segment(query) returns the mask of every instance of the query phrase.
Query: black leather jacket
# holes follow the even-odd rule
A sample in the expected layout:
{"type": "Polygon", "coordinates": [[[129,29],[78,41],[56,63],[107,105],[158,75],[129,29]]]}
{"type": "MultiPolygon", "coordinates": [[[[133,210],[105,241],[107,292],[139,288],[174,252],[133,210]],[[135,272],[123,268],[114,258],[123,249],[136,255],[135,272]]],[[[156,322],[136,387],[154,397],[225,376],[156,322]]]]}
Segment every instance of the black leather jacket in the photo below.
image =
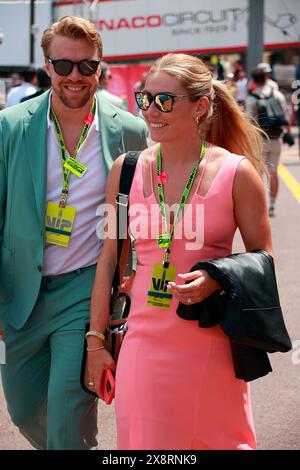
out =
{"type": "Polygon", "coordinates": [[[220,296],[220,291],[216,292],[202,302],[191,305],[178,304],[177,314],[181,317],[188,320],[198,320],[200,327],[207,328],[219,324],[224,332],[229,337],[232,351],[235,376],[246,381],[250,381],[265,375],[272,371],[267,352],[287,352],[293,347],[286,329],[280,305],[274,267],[273,259],[267,252],[260,250],[251,252],[231,255],[227,257],[214,260],[197,262],[190,270],[194,271],[200,269],[205,270],[219,283],[225,293],[220,296]]]}

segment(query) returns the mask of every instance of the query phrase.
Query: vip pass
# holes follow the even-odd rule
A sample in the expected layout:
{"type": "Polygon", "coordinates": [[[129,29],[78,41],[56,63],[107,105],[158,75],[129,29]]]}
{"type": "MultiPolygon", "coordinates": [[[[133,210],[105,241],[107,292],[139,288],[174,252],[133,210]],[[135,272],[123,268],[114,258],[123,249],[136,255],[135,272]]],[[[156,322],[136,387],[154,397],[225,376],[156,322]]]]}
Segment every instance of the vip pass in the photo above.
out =
{"type": "Polygon", "coordinates": [[[163,185],[160,177],[162,170],[162,160],[160,148],[159,146],[158,150],[156,170],[158,177],[157,191],[160,210],[162,216],[164,227],[164,233],[158,235],[157,239],[159,248],[164,248],[165,251],[163,259],[163,263],[154,263],[150,288],[148,292],[147,305],[149,306],[161,308],[168,308],[171,302],[172,294],[167,291],[167,287],[168,283],[174,281],[176,274],[176,267],[170,264],[170,251],[173,239],[175,226],[179,219],[181,212],[183,212],[197,173],[199,165],[205,154],[206,150],[206,145],[205,141],[202,141],[201,150],[199,159],[194,165],[183,190],[177,210],[175,214],[170,234],[168,231],[168,224],[166,212],[166,208],[163,185]]]}
{"type": "Polygon", "coordinates": [[[67,247],[69,243],[76,214],[76,207],[67,206],[67,200],[69,193],[69,186],[70,172],[81,178],[86,173],[87,167],[76,159],[79,150],[86,138],[90,127],[91,126],[95,115],[96,104],[95,99],[88,116],[84,121],[84,125],[73,156],[69,155],[64,142],[63,136],[58,119],[53,109],[51,108],[50,114],[55,126],[58,142],[60,147],[62,164],[63,180],[63,186],[59,203],[49,201],[47,207],[45,219],[45,243],[57,245],[63,247],[67,247]]]}
{"type": "Polygon", "coordinates": [[[76,213],[76,208],[71,206],[61,207],[56,203],[49,201],[47,207],[45,219],[45,226],[46,230],[45,235],[46,239],[46,243],[53,244],[63,247],[67,247],[69,242],[72,231],[73,226],[76,213]]]}

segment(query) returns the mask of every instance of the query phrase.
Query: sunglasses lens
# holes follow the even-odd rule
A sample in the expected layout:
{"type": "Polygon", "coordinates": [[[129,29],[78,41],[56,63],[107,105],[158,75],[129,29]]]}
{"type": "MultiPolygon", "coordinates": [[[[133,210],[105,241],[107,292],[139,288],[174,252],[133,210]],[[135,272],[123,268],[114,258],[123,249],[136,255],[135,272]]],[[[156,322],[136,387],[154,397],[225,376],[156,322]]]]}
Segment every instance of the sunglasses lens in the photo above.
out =
{"type": "Polygon", "coordinates": [[[173,98],[171,95],[165,94],[157,94],[155,98],[155,102],[159,109],[163,112],[170,112],[172,111],[173,103],[173,98]]]}
{"type": "MultiPolygon", "coordinates": [[[[58,60],[52,61],[53,66],[56,73],[61,76],[65,76],[69,75],[72,71],[75,64],[77,64],[72,62],[72,61],[65,59],[58,60]]],[[[96,73],[98,65],[99,65],[99,61],[95,60],[83,60],[76,65],[78,65],[78,69],[81,74],[85,76],[90,76],[96,73]]]]}
{"type": "Polygon", "coordinates": [[[169,94],[164,93],[158,94],[154,96],[146,92],[136,92],[135,95],[137,104],[139,108],[145,111],[148,110],[153,100],[154,99],[156,107],[162,112],[171,112],[173,107],[173,96],[169,94]]]}
{"type": "Polygon", "coordinates": [[[146,93],[141,92],[137,92],[135,95],[137,104],[140,109],[144,110],[144,111],[148,109],[150,105],[150,102],[148,97],[146,93]]]}
{"type": "Polygon", "coordinates": [[[98,61],[90,60],[84,60],[79,63],[78,66],[80,73],[85,76],[90,76],[96,73],[99,63],[98,61]]]}
{"type": "Polygon", "coordinates": [[[65,76],[71,73],[71,72],[73,68],[73,64],[71,61],[67,60],[56,60],[58,61],[53,61],[54,70],[58,75],[65,76]]]}

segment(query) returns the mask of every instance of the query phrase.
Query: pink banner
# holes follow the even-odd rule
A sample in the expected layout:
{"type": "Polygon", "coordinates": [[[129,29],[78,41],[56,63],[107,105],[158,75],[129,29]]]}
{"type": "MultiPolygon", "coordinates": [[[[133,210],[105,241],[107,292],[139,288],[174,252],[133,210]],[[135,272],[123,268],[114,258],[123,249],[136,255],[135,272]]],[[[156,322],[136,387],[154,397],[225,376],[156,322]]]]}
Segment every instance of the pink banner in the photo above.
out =
{"type": "Polygon", "coordinates": [[[145,73],[149,70],[150,66],[144,65],[137,64],[133,65],[109,65],[112,77],[110,81],[110,85],[108,91],[120,97],[125,101],[126,100],[128,104],[128,109],[131,113],[136,114],[136,105],[134,96],[134,92],[136,89],[136,87],[142,78],[144,73],[145,73]]]}

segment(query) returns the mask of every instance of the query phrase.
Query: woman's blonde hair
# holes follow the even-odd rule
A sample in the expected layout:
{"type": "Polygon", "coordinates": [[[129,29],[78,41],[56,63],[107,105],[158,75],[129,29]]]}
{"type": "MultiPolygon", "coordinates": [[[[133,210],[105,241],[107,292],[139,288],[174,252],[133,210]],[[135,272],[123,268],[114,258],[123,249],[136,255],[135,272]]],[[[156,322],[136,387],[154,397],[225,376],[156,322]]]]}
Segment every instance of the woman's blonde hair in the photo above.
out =
{"type": "Polygon", "coordinates": [[[83,18],[72,16],[66,16],[54,23],[48,28],[44,31],[41,42],[41,46],[43,50],[45,58],[48,58],[50,46],[52,41],[55,36],[59,35],[74,39],[85,39],[98,51],[100,61],[102,58],[102,40],[100,36],[93,23],[83,18]]]}
{"type": "Polygon", "coordinates": [[[199,131],[205,139],[213,144],[224,148],[233,153],[246,156],[260,174],[267,173],[262,157],[262,152],[263,132],[242,111],[228,90],[225,84],[212,78],[210,71],[201,59],[190,55],[179,53],[169,53],[156,61],[150,69],[149,74],[150,75],[160,72],[164,72],[178,79],[190,97],[191,100],[196,101],[202,96],[206,96],[209,100],[209,105],[206,113],[201,118],[199,125],[199,131]]]}

